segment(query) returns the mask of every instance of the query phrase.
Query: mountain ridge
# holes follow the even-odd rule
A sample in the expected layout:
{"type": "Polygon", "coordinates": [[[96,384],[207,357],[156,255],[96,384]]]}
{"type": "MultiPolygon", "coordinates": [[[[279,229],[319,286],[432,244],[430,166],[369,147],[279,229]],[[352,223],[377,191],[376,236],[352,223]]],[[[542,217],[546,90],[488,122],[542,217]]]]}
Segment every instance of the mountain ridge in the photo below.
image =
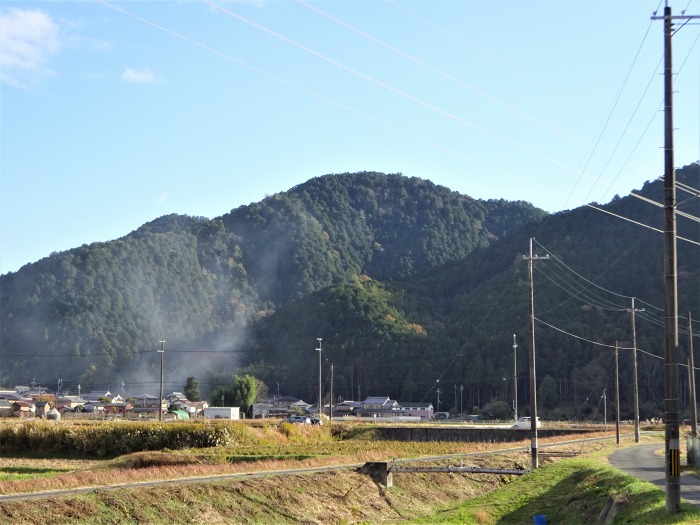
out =
{"type": "Polygon", "coordinates": [[[191,348],[217,341],[221,347],[234,348],[246,325],[307,294],[368,272],[377,278],[409,276],[464,254],[545,214],[527,203],[481,202],[421,179],[370,172],[356,174],[326,175],[213,219],[172,214],[158,218],[113,241],[94,243],[55,254],[0,277],[1,354],[8,364],[3,369],[2,382],[25,382],[29,379],[63,374],[65,383],[107,384],[115,374],[151,376],[153,365],[149,352],[155,342],[165,337],[175,344],[191,348]],[[485,221],[497,230],[493,232],[483,227],[485,221]]]}

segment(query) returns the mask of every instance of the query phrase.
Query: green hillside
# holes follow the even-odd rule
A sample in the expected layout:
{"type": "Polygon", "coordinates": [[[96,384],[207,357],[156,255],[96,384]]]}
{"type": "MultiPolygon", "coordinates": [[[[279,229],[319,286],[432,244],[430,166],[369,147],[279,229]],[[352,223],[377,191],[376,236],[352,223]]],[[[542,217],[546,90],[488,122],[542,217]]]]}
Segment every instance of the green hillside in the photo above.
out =
{"type": "MultiPolygon", "coordinates": [[[[53,255],[0,278],[0,382],[4,385],[35,383],[52,386],[61,378],[65,389],[117,388],[123,380],[127,396],[157,391],[160,360],[158,340],[165,339],[165,391],[182,390],[186,377],[197,376],[205,398],[232,374],[251,374],[265,382],[269,391],[316,402],[318,383],[318,338],[322,338],[323,396],[329,396],[331,363],[336,398],[351,399],[385,395],[403,401],[429,401],[443,410],[487,410],[496,401],[510,406],[513,397],[513,333],[517,336],[518,397],[522,413],[528,402],[528,290],[526,261],[531,237],[536,255],[551,257],[534,263],[538,390],[546,417],[602,418],[604,389],[613,392],[613,346],[631,347],[630,301],[636,297],[636,320],[642,417],[657,415],[662,400],[664,275],[662,234],[641,226],[663,227],[663,210],[635,197],[616,197],[600,211],[588,206],[550,216],[524,202],[478,201],[422,179],[376,173],[324,175],[213,220],[175,215],[158,218],[117,241],[93,244],[53,255]]],[[[684,239],[700,240],[699,223],[678,215],[678,291],[683,363],[686,358],[686,312],[700,312],[700,247],[684,239]]],[[[620,380],[623,417],[631,417],[631,350],[620,350],[620,380]]],[[[700,199],[679,190],[679,211],[700,217],[700,199]]],[[[678,182],[700,188],[700,172],[696,164],[678,170],[678,182]]],[[[653,180],[637,192],[648,199],[663,203],[662,182],[653,180]]],[[[686,369],[681,369],[681,405],[686,406],[686,369]]]]}
{"type": "Polygon", "coordinates": [[[0,360],[0,382],[6,385],[36,383],[53,386],[60,377],[67,389],[109,388],[124,382],[131,392],[154,391],[159,361],[154,351],[160,339],[167,340],[169,388],[180,390],[186,376],[237,368],[246,327],[293,302],[330,285],[349,282],[361,275],[384,279],[414,276],[452,260],[462,259],[475,248],[483,247],[546,215],[525,202],[478,201],[420,179],[376,173],[326,175],[213,220],[173,215],[159,218],[116,241],[91,244],[53,255],[0,277],[0,360]]]}
{"type": "MultiPolygon", "coordinates": [[[[636,323],[642,417],[658,416],[663,400],[663,331],[664,282],[662,234],[586,206],[528,224],[521,230],[471,252],[466,258],[450,261],[409,278],[336,286],[284,308],[255,326],[250,361],[256,374],[271,383],[278,382],[309,400],[316,400],[316,337],[323,337],[326,371],[333,361],[336,395],[349,400],[369,395],[385,395],[402,400],[438,402],[437,390],[441,389],[441,407],[473,411],[493,401],[505,401],[509,406],[513,398],[513,334],[517,335],[518,397],[523,411],[529,401],[528,368],[528,334],[529,318],[526,256],[531,236],[535,238],[534,253],[551,258],[534,263],[538,387],[547,417],[603,418],[603,391],[607,388],[612,416],[614,345],[631,348],[631,300],[636,297],[636,323]],[[336,306],[340,297],[346,297],[340,308],[336,306]]],[[[695,244],[678,240],[678,291],[681,361],[687,360],[686,312],[700,312],[700,248],[695,244]]],[[[639,199],[625,196],[601,207],[614,214],[655,227],[662,225],[664,211],[639,199]]],[[[622,417],[632,417],[632,351],[619,350],[622,417]]],[[[678,236],[700,240],[699,223],[678,217],[678,236]]],[[[698,188],[700,180],[697,164],[678,171],[678,181],[698,188]]],[[[638,193],[657,202],[663,202],[661,181],[649,182],[638,193]]],[[[700,199],[683,199],[679,193],[680,211],[700,216],[700,199]]],[[[687,368],[680,368],[682,406],[687,407],[687,368]]],[[[329,387],[326,375],[324,391],[329,387]]]]}

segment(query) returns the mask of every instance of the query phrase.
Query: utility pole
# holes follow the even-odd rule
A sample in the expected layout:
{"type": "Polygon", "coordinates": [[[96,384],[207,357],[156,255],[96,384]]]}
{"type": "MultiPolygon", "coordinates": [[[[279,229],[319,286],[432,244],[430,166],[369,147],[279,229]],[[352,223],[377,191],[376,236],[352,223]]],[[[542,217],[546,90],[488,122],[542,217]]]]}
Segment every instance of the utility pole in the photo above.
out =
{"type": "Polygon", "coordinates": [[[160,362],[160,398],[158,410],[158,420],[162,422],[162,415],[163,393],[163,360],[165,349],[164,351],[165,340],[160,340],[161,347],[158,351],[161,357],[160,362]]]}
{"type": "Polygon", "coordinates": [[[60,390],[62,387],[62,380],[60,377],[57,382],[56,401],[58,401],[60,394],[60,390]]]}
{"type": "Polygon", "coordinates": [[[680,456],[678,384],[678,333],[677,288],[676,215],[676,191],[674,161],[673,122],[673,81],[672,58],[672,19],[688,20],[700,18],[698,15],[685,15],[683,11],[680,16],[673,17],[667,0],[663,17],[652,16],[652,20],[664,19],[664,96],[665,100],[664,143],[664,205],[665,211],[664,248],[665,298],[665,351],[664,372],[665,409],[666,493],[666,514],[674,514],[680,511],[680,456]]]}
{"type": "Polygon", "coordinates": [[[697,430],[697,413],[696,394],[695,373],[693,347],[693,337],[691,313],[690,310],[687,314],[688,346],[688,354],[691,394],[690,401],[691,431],[693,437],[698,437],[697,430]]]}
{"type": "Polygon", "coordinates": [[[516,336],[517,335],[513,334],[513,399],[514,417],[514,421],[517,422],[518,418],[518,398],[517,375],[517,355],[516,350],[518,345],[516,343],[516,336]]]}
{"type": "Polygon", "coordinates": [[[318,388],[318,397],[319,419],[322,411],[322,365],[321,361],[322,355],[322,338],[317,338],[318,344],[318,348],[316,349],[319,353],[319,357],[318,388]]]}
{"type": "Polygon", "coordinates": [[[463,394],[464,386],[462,385],[460,385],[460,415],[463,415],[463,394]]]}
{"type": "Polygon", "coordinates": [[[82,400],[81,399],[81,386],[82,385],[78,384],[78,401],[82,400]]]}
{"type": "Polygon", "coordinates": [[[530,238],[529,251],[529,256],[522,256],[528,263],[529,301],[530,320],[529,331],[529,337],[530,385],[530,404],[531,426],[531,466],[533,470],[538,467],[537,408],[536,383],[535,349],[534,306],[533,260],[541,259],[549,259],[549,256],[539,257],[533,255],[533,238],[530,238]]]}
{"type": "Polygon", "coordinates": [[[619,382],[619,374],[618,343],[616,340],[615,345],[615,363],[616,385],[616,401],[615,399],[616,407],[616,444],[619,445],[620,443],[620,405],[619,382]]]}
{"type": "Polygon", "coordinates": [[[439,386],[439,378],[437,381],[438,385],[437,392],[437,413],[436,413],[438,424],[440,420],[441,419],[439,419],[440,405],[440,394],[441,392],[439,386]]]}
{"type": "Polygon", "coordinates": [[[333,406],[334,394],[333,389],[333,385],[334,367],[332,362],[330,367],[331,371],[331,376],[330,391],[329,414],[329,425],[331,432],[332,430],[332,426],[333,418],[332,414],[333,406]]]}
{"type": "MultiPolygon", "coordinates": [[[[664,262],[665,285],[664,368],[665,418],[665,468],[666,490],[665,509],[667,514],[677,514],[680,509],[680,453],[679,416],[678,353],[677,261],[676,230],[676,190],[674,160],[673,117],[672,25],[672,15],[671,8],[666,0],[663,17],[664,25],[664,187],[664,262]]],[[[683,16],[675,18],[693,18],[683,16]]],[[[659,19],[655,15],[651,19],[659,19]]]]}
{"type": "Polygon", "coordinates": [[[607,407],[606,388],[605,390],[604,388],[602,397],[604,406],[604,427],[607,428],[607,407]]]}
{"type": "Polygon", "coordinates": [[[631,307],[629,310],[631,314],[632,337],[633,347],[632,353],[633,359],[633,379],[634,401],[634,433],[635,443],[639,443],[640,439],[639,420],[639,407],[638,384],[637,354],[636,333],[636,320],[635,313],[638,311],[644,312],[644,309],[635,309],[635,300],[634,296],[631,300],[631,307]]]}
{"type": "Polygon", "coordinates": [[[454,392],[454,402],[455,412],[457,409],[457,386],[455,383],[453,388],[454,392]]]}

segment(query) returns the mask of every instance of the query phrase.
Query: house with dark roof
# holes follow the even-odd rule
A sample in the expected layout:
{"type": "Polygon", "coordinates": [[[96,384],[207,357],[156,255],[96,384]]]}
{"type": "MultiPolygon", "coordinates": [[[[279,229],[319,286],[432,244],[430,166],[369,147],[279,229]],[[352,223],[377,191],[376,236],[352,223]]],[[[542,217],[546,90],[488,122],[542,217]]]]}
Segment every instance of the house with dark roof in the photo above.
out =
{"type": "Polygon", "coordinates": [[[48,412],[52,407],[51,402],[47,401],[35,401],[34,405],[35,407],[35,415],[38,417],[45,417],[48,412]]]}
{"type": "Polygon", "coordinates": [[[33,401],[26,401],[20,400],[12,402],[12,416],[23,418],[28,417],[33,417],[35,409],[33,401]]]}
{"type": "Polygon", "coordinates": [[[366,417],[389,418],[402,415],[401,407],[398,402],[387,397],[378,397],[370,396],[363,401],[358,416],[366,417]]]}
{"type": "Polygon", "coordinates": [[[99,402],[103,398],[108,399],[110,403],[120,403],[125,400],[118,394],[113,394],[108,390],[105,391],[92,391],[82,396],[82,399],[88,402],[99,402]]]}

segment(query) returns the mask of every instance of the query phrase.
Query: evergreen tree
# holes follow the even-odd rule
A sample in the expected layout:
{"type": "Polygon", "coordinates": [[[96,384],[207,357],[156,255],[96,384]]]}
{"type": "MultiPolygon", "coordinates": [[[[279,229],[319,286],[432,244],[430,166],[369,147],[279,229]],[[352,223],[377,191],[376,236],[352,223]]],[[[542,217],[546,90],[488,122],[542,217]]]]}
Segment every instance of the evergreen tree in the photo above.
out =
{"type": "Polygon", "coordinates": [[[193,402],[201,401],[201,394],[198,381],[196,377],[188,377],[184,389],[184,393],[187,399],[193,402]]]}

